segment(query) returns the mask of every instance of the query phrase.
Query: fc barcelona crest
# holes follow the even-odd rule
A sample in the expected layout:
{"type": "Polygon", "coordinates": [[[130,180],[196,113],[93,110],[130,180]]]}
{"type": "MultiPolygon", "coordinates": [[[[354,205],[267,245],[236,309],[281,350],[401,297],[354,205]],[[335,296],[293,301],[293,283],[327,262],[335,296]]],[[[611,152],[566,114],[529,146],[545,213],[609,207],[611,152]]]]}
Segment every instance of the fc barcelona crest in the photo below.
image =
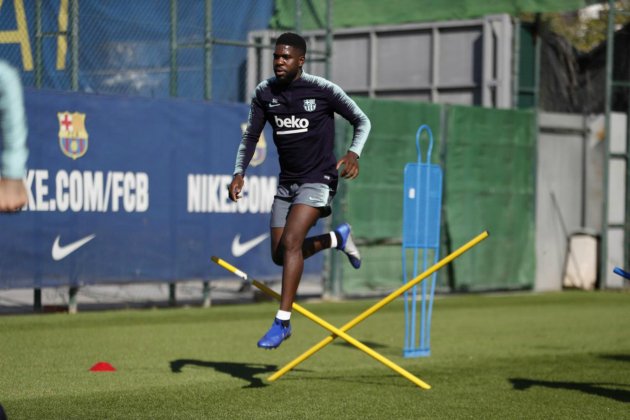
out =
{"type": "MultiPolygon", "coordinates": [[[[256,146],[255,152],[250,162],[251,167],[255,167],[261,165],[265,161],[267,154],[267,144],[265,138],[264,133],[262,131],[256,146]]],[[[241,123],[241,129],[244,134],[247,127],[247,123],[241,123]]]]}
{"type": "Polygon", "coordinates": [[[303,103],[305,111],[311,112],[315,110],[316,108],[316,103],[315,99],[304,99],[303,103]]]}
{"type": "Polygon", "coordinates": [[[71,113],[66,111],[57,113],[59,124],[59,144],[63,153],[74,160],[83,156],[87,152],[88,146],[88,134],[85,127],[85,123],[86,115],[78,112],[71,113]]]}

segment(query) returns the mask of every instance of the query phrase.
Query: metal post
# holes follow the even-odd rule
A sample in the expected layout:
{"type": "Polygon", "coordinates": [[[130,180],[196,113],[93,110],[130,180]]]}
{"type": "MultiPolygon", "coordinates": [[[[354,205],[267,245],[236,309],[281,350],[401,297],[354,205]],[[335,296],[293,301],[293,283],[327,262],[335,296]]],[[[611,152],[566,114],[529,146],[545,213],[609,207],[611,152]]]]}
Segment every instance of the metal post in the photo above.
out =
{"type": "Polygon", "coordinates": [[[602,206],[601,238],[600,249],[599,275],[600,283],[600,289],[605,289],[607,277],[608,239],[608,198],[610,150],[610,134],[611,124],[610,120],[612,93],[612,76],[614,41],[614,14],[615,6],[613,0],[609,0],[608,28],[606,49],[605,108],[605,126],[604,155],[602,195],[603,199],[602,206]]]}
{"type": "Polygon", "coordinates": [[[42,84],[42,19],[41,12],[42,4],[42,0],[36,0],[35,5],[35,88],[41,88],[42,84]]]}
{"type": "Polygon", "coordinates": [[[301,0],[295,0],[295,29],[296,33],[300,34],[302,31],[302,17],[301,0]]]}
{"type": "Polygon", "coordinates": [[[519,84],[520,70],[519,66],[520,54],[520,42],[521,22],[519,18],[515,18],[514,23],[513,48],[513,55],[512,78],[513,83],[512,88],[512,109],[519,109],[519,84]]]}
{"type": "Polygon", "coordinates": [[[534,108],[537,109],[539,108],[539,97],[540,79],[541,57],[541,38],[540,34],[541,22],[541,14],[537,12],[536,16],[535,37],[535,56],[534,81],[533,104],[534,108]]]}
{"type": "Polygon", "coordinates": [[[204,282],[203,283],[203,292],[202,290],[203,301],[202,305],[205,309],[211,306],[211,293],[210,282],[206,281],[204,282]]]}
{"type": "MultiPolygon", "coordinates": [[[[628,101],[628,106],[626,116],[626,160],[625,158],[626,166],[626,188],[625,219],[624,223],[625,227],[624,232],[624,262],[626,265],[626,270],[630,270],[630,101],[628,101]]],[[[628,81],[629,84],[626,89],[630,94],[630,81],[628,81]]]]}
{"type": "MultiPolygon", "coordinates": [[[[41,14],[42,0],[36,0],[35,5],[35,59],[35,87],[39,89],[42,87],[42,70],[43,66],[42,49],[43,38],[42,31],[42,18],[41,14]]],[[[41,289],[37,288],[34,288],[33,303],[35,312],[40,312],[42,308],[41,293],[41,289]]]]}
{"type": "Polygon", "coordinates": [[[79,5],[78,0],[71,0],[71,49],[72,62],[71,71],[71,88],[74,92],[79,90],[79,79],[78,75],[79,71],[79,5]]]}
{"type": "Polygon", "coordinates": [[[42,310],[42,295],[41,290],[40,288],[36,288],[34,289],[33,302],[33,308],[35,312],[41,312],[42,310]]]}
{"type": "MultiPolygon", "coordinates": [[[[341,299],[343,292],[341,282],[343,274],[343,266],[341,253],[331,250],[329,254],[330,260],[329,274],[324,285],[324,297],[328,299],[341,299]]],[[[336,226],[344,220],[343,214],[347,209],[347,188],[344,187],[339,189],[332,204],[333,210],[331,219],[331,228],[336,226]]],[[[335,124],[335,155],[342,156],[345,152],[347,133],[347,124],[335,124]]]]}
{"type": "Polygon", "coordinates": [[[332,0],[327,0],[326,19],[326,43],[325,74],[325,78],[330,79],[332,75],[331,69],[331,65],[333,44],[333,35],[332,28],[333,24],[332,20],[333,12],[333,4],[332,0]]]}
{"type": "Polygon", "coordinates": [[[206,0],[205,7],[205,31],[204,54],[204,100],[211,100],[212,96],[212,53],[213,49],[212,26],[212,0],[206,0]]]}
{"type": "Polygon", "coordinates": [[[171,31],[170,38],[170,48],[171,52],[170,57],[170,76],[169,91],[171,97],[177,97],[177,0],[171,0],[170,3],[171,31]]]}
{"type": "Polygon", "coordinates": [[[71,286],[69,289],[69,293],[68,312],[71,314],[75,314],[78,312],[77,297],[79,288],[76,286],[71,286]]]}
{"type": "Polygon", "coordinates": [[[173,307],[176,306],[176,283],[169,283],[169,298],[168,302],[169,306],[173,307]]]}

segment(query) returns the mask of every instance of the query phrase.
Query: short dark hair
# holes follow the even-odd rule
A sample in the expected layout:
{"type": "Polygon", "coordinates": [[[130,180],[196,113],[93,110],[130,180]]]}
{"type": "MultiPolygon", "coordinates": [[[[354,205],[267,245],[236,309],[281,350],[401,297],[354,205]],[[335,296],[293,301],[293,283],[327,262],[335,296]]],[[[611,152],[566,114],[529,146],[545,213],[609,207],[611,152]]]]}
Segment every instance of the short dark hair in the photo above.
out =
{"type": "Polygon", "coordinates": [[[290,32],[286,32],[279,36],[276,41],[276,45],[288,45],[300,50],[305,54],[307,50],[305,40],[299,35],[295,33],[290,32]]]}

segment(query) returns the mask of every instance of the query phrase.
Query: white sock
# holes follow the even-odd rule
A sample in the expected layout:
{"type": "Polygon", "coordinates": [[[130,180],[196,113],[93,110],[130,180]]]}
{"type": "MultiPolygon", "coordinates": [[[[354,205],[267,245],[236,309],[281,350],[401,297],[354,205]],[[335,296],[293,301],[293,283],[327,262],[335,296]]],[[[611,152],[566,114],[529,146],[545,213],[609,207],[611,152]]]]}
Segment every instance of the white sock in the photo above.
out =
{"type": "Polygon", "coordinates": [[[331,248],[336,248],[338,244],[336,235],[334,231],[329,232],[331,239],[331,248]]]}
{"type": "Polygon", "coordinates": [[[290,320],[291,316],[291,312],[289,311],[278,310],[276,316],[277,319],[284,321],[290,320]]]}

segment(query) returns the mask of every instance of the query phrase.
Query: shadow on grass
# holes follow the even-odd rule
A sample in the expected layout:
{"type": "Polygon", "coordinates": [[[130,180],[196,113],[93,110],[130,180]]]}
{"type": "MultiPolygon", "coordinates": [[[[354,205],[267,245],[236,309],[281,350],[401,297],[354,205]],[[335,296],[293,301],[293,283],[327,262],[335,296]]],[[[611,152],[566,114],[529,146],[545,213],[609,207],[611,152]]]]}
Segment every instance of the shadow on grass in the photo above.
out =
{"type": "Polygon", "coordinates": [[[277,369],[277,365],[255,364],[243,363],[221,362],[204,361],[192,359],[178,359],[170,362],[170,368],[173,373],[181,373],[184,366],[195,366],[207,368],[212,368],[219,372],[228,374],[235,378],[242,379],[250,383],[242,388],[258,388],[268,386],[260,379],[255,376],[259,374],[271,372],[277,369]]]}
{"type": "MultiPolygon", "coordinates": [[[[372,349],[381,349],[389,347],[390,346],[380,344],[378,343],[366,341],[361,341],[364,345],[371,348],[372,349]]],[[[334,345],[347,347],[351,348],[355,348],[355,346],[347,342],[340,338],[337,338],[337,339],[334,344],[334,345]]]]}
{"type": "Polygon", "coordinates": [[[623,362],[630,362],[630,354],[602,354],[598,356],[601,357],[599,358],[605,359],[623,362]]]}
{"type": "Polygon", "coordinates": [[[630,387],[630,385],[624,384],[600,383],[576,382],[546,381],[517,378],[510,378],[509,380],[512,384],[515,390],[519,390],[523,391],[531,387],[536,386],[558,389],[574,390],[593,395],[609,398],[618,401],[626,403],[630,402],[630,391],[618,388],[621,387],[630,387]]]}
{"type": "MultiPolygon", "coordinates": [[[[345,383],[350,384],[353,386],[365,386],[367,385],[377,387],[392,387],[394,388],[414,386],[410,381],[400,375],[392,374],[385,374],[387,375],[372,376],[362,375],[346,376],[330,375],[316,376],[314,375],[307,378],[308,381],[318,381],[336,383],[345,383]]],[[[304,378],[286,377],[285,381],[295,381],[304,380],[304,378]]]]}

